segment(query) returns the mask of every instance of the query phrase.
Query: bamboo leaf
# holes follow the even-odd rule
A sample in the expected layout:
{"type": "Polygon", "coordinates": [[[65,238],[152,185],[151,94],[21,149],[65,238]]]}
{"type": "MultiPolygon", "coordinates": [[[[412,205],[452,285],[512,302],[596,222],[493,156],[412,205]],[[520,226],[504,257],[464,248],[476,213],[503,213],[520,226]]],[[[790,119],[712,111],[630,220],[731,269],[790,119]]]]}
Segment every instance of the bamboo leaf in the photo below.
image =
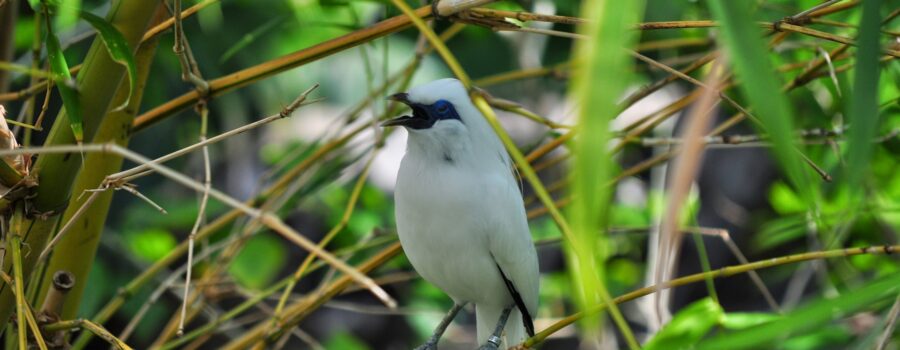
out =
{"type": "Polygon", "coordinates": [[[878,62],[880,49],[878,40],[879,36],[880,24],[879,14],[880,0],[864,1],[858,41],[859,48],[857,52],[853,90],[851,96],[848,116],[851,124],[848,139],[848,184],[853,192],[859,193],[861,188],[860,184],[867,173],[872,153],[873,144],[872,140],[877,132],[878,114],[878,91],[880,67],[878,62]]]}
{"type": "Polygon", "coordinates": [[[833,299],[822,298],[779,319],[740,331],[730,332],[725,332],[698,344],[695,349],[747,349],[774,348],[770,346],[790,335],[816,329],[826,324],[831,320],[844,317],[886,300],[892,300],[900,290],[900,274],[893,274],[851,292],[846,292],[833,299]]]}
{"type": "Polygon", "coordinates": [[[669,323],[664,326],[652,339],[645,344],[644,349],[648,350],[661,349],[678,349],[687,348],[694,344],[698,341],[715,326],[725,320],[724,311],[719,304],[715,302],[712,298],[706,298],[695,302],[678,312],[669,323]]]}
{"type": "MultiPolygon", "coordinates": [[[[572,263],[573,278],[578,290],[576,299],[583,309],[608,299],[602,279],[604,275],[603,270],[608,254],[605,250],[606,245],[606,234],[599,234],[606,226],[610,207],[611,191],[606,184],[614,170],[611,156],[606,150],[610,138],[609,123],[615,117],[617,101],[632,78],[632,64],[625,48],[634,47],[637,37],[629,28],[640,20],[644,5],[641,1],[616,2],[612,1],[584,2],[581,13],[589,18],[589,22],[580,27],[579,32],[591,39],[577,42],[575,50],[575,60],[582,63],[576,66],[571,87],[572,93],[581,104],[579,115],[579,135],[574,144],[575,155],[571,191],[574,201],[568,213],[572,227],[574,241],[570,242],[567,256],[572,263]]],[[[615,321],[620,317],[615,310],[611,310],[615,321]]],[[[637,348],[636,344],[630,344],[630,348],[637,348]]]]}
{"type": "Polygon", "coordinates": [[[241,37],[237,42],[225,51],[219,60],[219,63],[223,63],[227,61],[236,54],[261,37],[284,22],[287,17],[282,15],[271,20],[265,23],[259,27],[241,37]]]}
{"type": "Polygon", "coordinates": [[[76,142],[80,144],[83,142],[83,128],[82,113],[79,94],[75,86],[76,85],[71,75],[58,38],[52,30],[52,26],[48,24],[48,31],[46,40],[46,44],[51,72],[58,77],[56,80],[56,86],[60,93],[76,142]]]}
{"type": "Polygon", "coordinates": [[[772,149],[776,158],[785,172],[788,178],[808,204],[812,201],[812,185],[802,167],[804,162],[800,157],[797,149],[793,142],[793,115],[786,95],[782,94],[771,62],[758,25],[753,22],[751,6],[751,1],[743,0],[728,1],[724,0],[710,0],[709,5],[715,19],[722,23],[719,32],[733,68],[740,82],[740,90],[752,105],[754,115],[764,124],[761,132],[769,135],[773,144],[772,149]]]}
{"type": "Polygon", "coordinates": [[[137,81],[137,69],[133,53],[123,35],[114,26],[104,19],[89,12],[85,11],[81,11],[80,16],[97,30],[104,43],[111,58],[116,62],[122,65],[126,68],[129,80],[129,97],[121,105],[114,108],[113,111],[117,111],[124,108],[128,105],[131,96],[135,89],[135,85],[137,81]]]}

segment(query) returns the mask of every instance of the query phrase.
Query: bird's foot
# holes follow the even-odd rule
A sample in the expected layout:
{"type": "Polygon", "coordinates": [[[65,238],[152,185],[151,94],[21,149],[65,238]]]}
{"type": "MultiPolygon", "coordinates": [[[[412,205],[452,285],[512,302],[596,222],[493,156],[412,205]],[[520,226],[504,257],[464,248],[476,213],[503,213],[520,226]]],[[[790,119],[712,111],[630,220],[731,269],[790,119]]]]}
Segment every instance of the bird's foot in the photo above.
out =
{"type": "Polygon", "coordinates": [[[498,350],[500,346],[501,342],[501,338],[500,337],[496,335],[492,335],[492,336],[488,338],[487,342],[479,347],[478,350],[498,350]]]}
{"type": "Polygon", "coordinates": [[[414,349],[415,350],[437,350],[438,348],[436,342],[429,340],[429,341],[414,349]]]}

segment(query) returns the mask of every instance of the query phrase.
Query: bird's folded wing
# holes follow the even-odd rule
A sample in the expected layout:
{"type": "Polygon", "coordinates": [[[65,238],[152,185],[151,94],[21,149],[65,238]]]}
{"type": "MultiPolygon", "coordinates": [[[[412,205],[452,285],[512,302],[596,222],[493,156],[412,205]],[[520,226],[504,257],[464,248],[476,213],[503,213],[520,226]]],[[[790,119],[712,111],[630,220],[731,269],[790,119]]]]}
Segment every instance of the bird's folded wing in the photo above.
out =
{"type": "Polygon", "coordinates": [[[498,205],[493,209],[495,225],[489,234],[490,251],[498,267],[515,288],[527,308],[528,313],[533,317],[537,311],[539,283],[539,276],[537,256],[529,230],[521,197],[515,184],[511,179],[495,193],[499,198],[498,205]]]}

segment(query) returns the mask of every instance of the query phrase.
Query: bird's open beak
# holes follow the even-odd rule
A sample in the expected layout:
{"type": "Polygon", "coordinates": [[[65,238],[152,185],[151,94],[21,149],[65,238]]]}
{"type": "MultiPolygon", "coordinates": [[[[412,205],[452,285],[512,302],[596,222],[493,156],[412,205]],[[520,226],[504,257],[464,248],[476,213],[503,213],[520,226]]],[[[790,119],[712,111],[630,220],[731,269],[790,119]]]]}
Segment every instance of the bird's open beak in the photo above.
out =
{"type": "MultiPolygon", "coordinates": [[[[406,115],[393,119],[385,121],[381,125],[382,127],[401,126],[407,126],[414,117],[406,115]]],[[[408,98],[408,93],[397,93],[392,95],[387,98],[389,100],[400,102],[410,106],[411,104],[408,98]]]]}

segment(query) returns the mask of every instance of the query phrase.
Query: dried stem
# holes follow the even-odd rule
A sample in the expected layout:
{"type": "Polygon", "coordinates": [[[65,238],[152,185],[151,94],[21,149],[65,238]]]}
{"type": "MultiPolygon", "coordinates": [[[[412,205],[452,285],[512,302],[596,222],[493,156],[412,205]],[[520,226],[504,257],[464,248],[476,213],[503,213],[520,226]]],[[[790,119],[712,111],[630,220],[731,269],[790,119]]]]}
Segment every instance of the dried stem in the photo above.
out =
{"type": "Polygon", "coordinates": [[[133,349],[124,342],[116,337],[103,327],[89,320],[83,319],[76,319],[74,320],[61,321],[43,326],[43,330],[49,332],[79,328],[83,328],[105,340],[117,349],[122,350],[131,350],[133,349]]]}

